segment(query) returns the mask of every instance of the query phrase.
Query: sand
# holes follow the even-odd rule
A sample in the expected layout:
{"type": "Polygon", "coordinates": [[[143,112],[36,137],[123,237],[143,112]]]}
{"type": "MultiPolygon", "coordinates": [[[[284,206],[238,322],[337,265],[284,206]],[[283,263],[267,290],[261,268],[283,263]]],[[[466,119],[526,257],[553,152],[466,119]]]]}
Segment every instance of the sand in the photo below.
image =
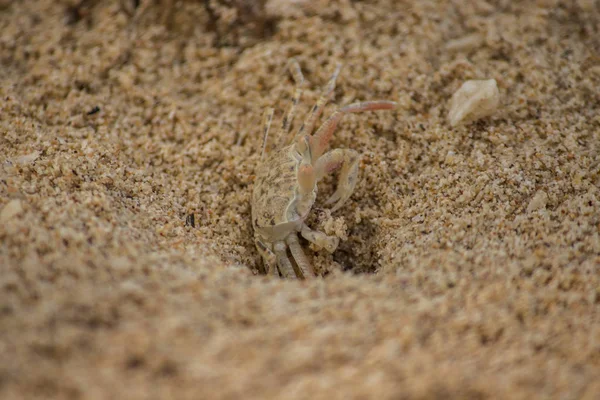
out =
{"type": "Polygon", "coordinates": [[[147,398],[296,399],[600,398],[600,4],[596,1],[283,1],[107,1],[0,0],[0,398],[139,399],[147,398]],[[310,281],[275,280],[257,273],[263,266],[253,243],[249,198],[257,164],[262,112],[274,105],[276,127],[295,87],[285,65],[290,57],[298,58],[307,82],[296,127],[339,62],[344,64],[328,115],[337,105],[366,100],[395,100],[397,111],[349,115],[341,122],[331,148],[352,148],[363,154],[358,187],[344,208],[331,215],[322,202],[334,188],[335,178],[324,180],[309,224],[343,240],[333,255],[304,244],[306,253],[324,277],[310,281]],[[493,116],[452,129],[447,117],[451,95],[469,79],[496,79],[502,99],[493,116]]]}

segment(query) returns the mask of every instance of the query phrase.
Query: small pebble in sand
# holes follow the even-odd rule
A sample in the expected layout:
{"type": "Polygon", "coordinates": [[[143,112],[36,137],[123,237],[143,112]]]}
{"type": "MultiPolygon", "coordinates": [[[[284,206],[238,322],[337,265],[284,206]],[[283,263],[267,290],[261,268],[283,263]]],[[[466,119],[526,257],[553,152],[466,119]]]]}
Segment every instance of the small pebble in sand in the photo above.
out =
{"type": "Polygon", "coordinates": [[[460,124],[474,121],[492,115],[499,105],[499,92],[495,79],[488,80],[470,80],[465,82],[457,92],[452,96],[450,104],[450,111],[448,116],[451,126],[456,126],[460,124]]]}
{"type": "Polygon", "coordinates": [[[463,37],[451,40],[445,46],[447,51],[452,52],[470,51],[482,45],[484,39],[479,33],[474,33],[463,37]]]}
{"type": "Polygon", "coordinates": [[[527,212],[531,213],[544,208],[546,207],[548,199],[548,196],[542,189],[535,194],[528,205],[527,210],[527,212]]]}
{"type": "Polygon", "coordinates": [[[0,212],[0,223],[4,223],[8,221],[15,216],[19,214],[23,211],[23,208],[20,200],[16,199],[13,199],[4,206],[0,212]]]}

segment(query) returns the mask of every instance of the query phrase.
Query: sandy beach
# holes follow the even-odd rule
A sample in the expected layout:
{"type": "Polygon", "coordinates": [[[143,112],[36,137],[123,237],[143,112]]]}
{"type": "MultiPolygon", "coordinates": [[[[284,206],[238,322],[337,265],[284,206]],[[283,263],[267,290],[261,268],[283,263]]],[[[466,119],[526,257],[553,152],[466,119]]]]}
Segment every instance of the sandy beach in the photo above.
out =
{"type": "Polygon", "coordinates": [[[600,2],[592,0],[486,1],[218,0],[200,1],[0,0],[0,399],[598,399],[600,362],[600,2]],[[285,280],[262,275],[263,264],[254,244],[250,200],[260,153],[263,112],[274,106],[273,129],[278,128],[295,89],[287,65],[294,56],[307,79],[294,126],[297,130],[339,62],[343,64],[333,99],[322,114],[328,117],[337,107],[359,101],[390,100],[398,103],[396,110],[349,114],[341,121],[329,147],[354,149],[362,155],[356,191],[341,209],[332,214],[324,202],[335,189],[335,174],[320,182],[318,199],[307,222],[312,228],[340,238],[339,248],[331,254],[302,240],[303,249],[321,276],[313,280],[285,280]],[[496,80],[501,102],[493,115],[454,127],[448,121],[450,99],[466,80],[496,80]]]}

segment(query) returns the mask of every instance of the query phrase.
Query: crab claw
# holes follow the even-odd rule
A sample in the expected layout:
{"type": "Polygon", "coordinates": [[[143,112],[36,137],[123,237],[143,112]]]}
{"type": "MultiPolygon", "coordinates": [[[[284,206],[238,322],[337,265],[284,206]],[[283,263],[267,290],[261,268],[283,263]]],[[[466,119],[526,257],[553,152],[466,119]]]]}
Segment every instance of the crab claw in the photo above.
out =
{"type": "Polygon", "coordinates": [[[359,155],[356,151],[348,149],[336,149],[325,154],[318,160],[316,165],[317,175],[317,179],[321,178],[326,174],[330,173],[341,167],[337,188],[333,195],[325,203],[330,204],[335,203],[334,207],[330,210],[333,212],[340,208],[351,195],[357,183],[358,167],[360,159],[359,155]]]}

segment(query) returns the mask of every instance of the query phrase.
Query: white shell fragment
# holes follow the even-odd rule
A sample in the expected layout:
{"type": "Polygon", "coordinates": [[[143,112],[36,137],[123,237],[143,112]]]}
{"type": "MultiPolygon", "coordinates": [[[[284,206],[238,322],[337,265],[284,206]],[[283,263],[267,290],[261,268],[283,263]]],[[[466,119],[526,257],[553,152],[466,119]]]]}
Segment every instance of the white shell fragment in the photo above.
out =
{"type": "Polygon", "coordinates": [[[22,165],[28,164],[34,161],[39,157],[41,153],[38,151],[34,151],[34,152],[24,155],[20,156],[15,159],[16,164],[24,164],[22,165]]]}
{"type": "Polygon", "coordinates": [[[464,82],[460,89],[454,93],[450,102],[450,111],[448,116],[451,126],[456,126],[461,123],[471,122],[492,115],[499,105],[499,92],[495,78],[488,80],[471,80],[464,82]]]}

